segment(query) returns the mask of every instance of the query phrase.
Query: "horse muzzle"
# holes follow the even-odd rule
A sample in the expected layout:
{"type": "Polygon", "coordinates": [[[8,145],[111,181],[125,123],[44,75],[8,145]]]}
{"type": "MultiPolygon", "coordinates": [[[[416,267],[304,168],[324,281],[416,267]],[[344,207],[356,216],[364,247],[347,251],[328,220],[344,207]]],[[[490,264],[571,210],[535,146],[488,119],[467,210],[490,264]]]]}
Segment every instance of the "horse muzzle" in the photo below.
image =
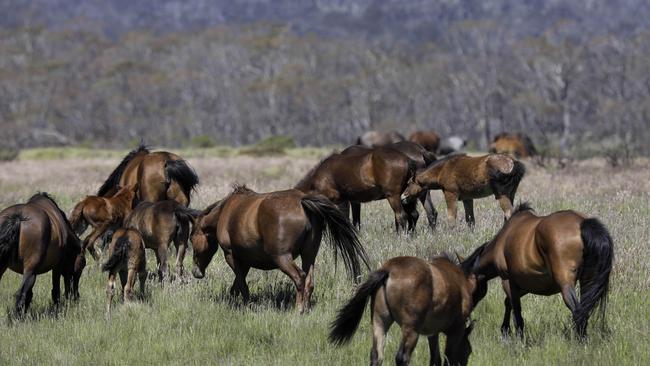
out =
{"type": "Polygon", "coordinates": [[[204,274],[199,268],[195,266],[192,270],[192,274],[195,278],[200,279],[204,278],[204,274]]]}
{"type": "Polygon", "coordinates": [[[402,205],[403,204],[408,204],[410,200],[409,198],[411,198],[405,193],[403,193],[400,197],[402,205]]]}

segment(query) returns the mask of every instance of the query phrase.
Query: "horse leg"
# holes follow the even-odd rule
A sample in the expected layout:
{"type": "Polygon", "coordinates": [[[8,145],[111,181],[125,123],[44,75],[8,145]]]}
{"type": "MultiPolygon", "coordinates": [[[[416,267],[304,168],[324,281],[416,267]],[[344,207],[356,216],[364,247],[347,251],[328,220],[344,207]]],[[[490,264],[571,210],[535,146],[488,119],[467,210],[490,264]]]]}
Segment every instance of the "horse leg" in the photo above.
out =
{"type": "Polygon", "coordinates": [[[97,229],[96,227],[84,241],[83,245],[84,249],[88,251],[93,257],[95,261],[99,261],[99,255],[96,250],[94,246],[94,242],[109,228],[110,224],[109,222],[101,224],[97,229]]]}
{"type": "Polygon", "coordinates": [[[408,219],[408,216],[404,210],[402,205],[401,200],[399,195],[394,195],[387,198],[388,201],[395,214],[395,222],[397,234],[402,229],[406,228],[408,219]]]}
{"type": "Polygon", "coordinates": [[[499,202],[499,204],[504,213],[505,219],[503,220],[505,220],[509,219],[512,213],[512,211],[513,207],[512,202],[508,196],[506,195],[502,195],[497,198],[499,202]]]}
{"type": "Polygon", "coordinates": [[[417,343],[419,336],[413,328],[409,326],[402,326],[402,338],[399,349],[396,356],[395,361],[396,365],[408,365],[411,359],[411,355],[417,343]]]}
{"type": "Polygon", "coordinates": [[[357,228],[357,230],[360,230],[360,221],[361,203],[357,202],[350,202],[350,204],[352,212],[353,222],[353,226],[357,228]]]}
{"type": "Polygon", "coordinates": [[[125,293],[127,281],[127,277],[128,275],[127,270],[121,270],[118,272],[119,276],[122,290],[122,298],[123,302],[126,302],[126,295],[125,293]]]}
{"type": "Polygon", "coordinates": [[[430,363],[428,363],[432,366],[438,366],[442,365],[441,361],[439,343],[439,336],[440,335],[437,334],[430,336],[429,335],[428,339],[430,355],[430,363]]]}
{"type": "Polygon", "coordinates": [[[233,256],[232,251],[224,251],[224,256],[226,261],[233,271],[235,275],[235,278],[229,292],[231,296],[236,296],[238,291],[242,296],[244,303],[248,303],[250,297],[249,293],[249,289],[246,282],[246,277],[250,268],[249,266],[245,266],[238,260],[233,256]]]}
{"type": "Polygon", "coordinates": [[[159,278],[159,282],[162,283],[164,282],[165,278],[169,278],[170,272],[169,274],[169,269],[167,261],[168,248],[165,243],[159,243],[156,250],[156,254],[158,261],[159,265],[158,270],[159,278]]]}
{"type": "Polygon", "coordinates": [[[512,310],[514,313],[514,320],[516,331],[517,336],[522,339],[524,335],[524,321],[521,312],[521,305],[520,298],[525,294],[520,291],[517,286],[512,283],[509,284],[510,290],[510,301],[512,310]]]}
{"type": "Polygon", "coordinates": [[[306,275],[304,271],[297,266],[290,255],[285,256],[276,257],[275,261],[281,271],[291,278],[296,288],[296,308],[300,314],[304,313],[305,309],[304,296],[304,292],[306,275]]]}
{"type": "Polygon", "coordinates": [[[115,274],[114,272],[110,272],[109,274],[107,287],[106,291],[107,299],[107,303],[106,314],[109,315],[111,310],[111,306],[115,291],[115,274]]]}
{"type": "Polygon", "coordinates": [[[350,215],[350,202],[348,201],[343,201],[336,205],[337,206],[341,212],[345,215],[345,217],[349,219],[350,215]]]}
{"type": "Polygon", "coordinates": [[[509,281],[507,280],[503,280],[502,285],[504,292],[506,295],[504,302],[504,315],[501,327],[501,332],[503,337],[508,337],[510,333],[510,326],[511,308],[511,304],[510,300],[511,296],[509,281]]]}
{"type": "Polygon", "coordinates": [[[417,222],[419,218],[419,214],[417,210],[417,201],[414,201],[406,205],[402,205],[407,213],[408,229],[409,232],[414,232],[417,222]]]}
{"type": "Polygon", "coordinates": [[[129,302],[133,301],[133,287],[134,289],[136,279],[137,271],[135,268],[130,268],[127,273],[126,277],[126,284],[123,291],[124,291],[124,300],[125,302],[129,302]]]}
{"type": "Polygon", "coordinates": [[[52,300],[54,305],[58,305],[60,301],[60,284],[61,274],[60,270],[56,269],[52,269],[52,288],[51,292],[52,300]]]}
{"type": "Polygon", "coordinates": [[[371,365],[378,366],[383,363],[384,355],[384,348],[386,335],[393,322],[385,297],[385,293],[382,289],[376,292],[371,304],[372,313],[371,315],[373,331],[373,339],[371,353],[371,365]]]}
{"type": "Polygon", "coordinates": [[[31,301],[32,293],[32,289],[34,285],[36,277],[35,273],[31,269],[23,272],[23,276],[21,286],[16,294],[15,311],[19,316],[23,316],[27,312],[29,305],[31,301]]]}
{"type": "Polygon", "coordinates": [[[420,196],[420,200],[424,208],[430,226],[432,230],[435,230],[437,223],[437,218],[438,214],[433,204],[431,194],[431,190],[425,192],[425,194],[420,196]]]}
{"type": "Polygon", "coordinates": [[[472,198],[467,200],[463,200],[463,202],[465,213],[465,218],[467,223],[470,228],[474,228],[475,224],[474,210],[473,207],[473,202],[472,198]]]}
{"type": "Polygon", "coordinates": [[[448,191],[444,191],[444,197],[446,202],[447,208],[447,218],[451,225],[455,225],[457,217],[457,207],[458,195],[452,192],[448,191]]]}
{"type": "MultiPolygon", "coordinates": [[[[177,232],[174,239],[174,243],[177,249],[177,257],[175,266],[178,276],[181,277],[184,275],[184,270],[183,263],[187,248],[187,244],[189,235],[189,227],[185,227],[178,231],[177,232]]],[[[186,224],[185,226],[190,224],[186,224]]]]}

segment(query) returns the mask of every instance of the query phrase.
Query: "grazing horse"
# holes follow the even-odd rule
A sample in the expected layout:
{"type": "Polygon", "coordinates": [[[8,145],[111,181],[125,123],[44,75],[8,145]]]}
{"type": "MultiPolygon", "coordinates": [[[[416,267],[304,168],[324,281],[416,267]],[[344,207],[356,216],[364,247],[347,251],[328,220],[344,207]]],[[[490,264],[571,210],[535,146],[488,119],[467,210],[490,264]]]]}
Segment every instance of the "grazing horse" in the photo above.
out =
{"type": "Polygon", "coordinates": [[[392,323],[396,322],[401,327],[402,339],[395,360],[397,365],[408,365],[420,334],[429,337],[430,365],[440,365],[439,333],[444,333],[447,337],[445,352],[445,364],[458,365],[466,365],[471,351],[471,346],[468,338],[473,328],[473,322],[466,326],[473,307],[472,296],[477,283],[474,274],[465,273],[455,264],[445,257],[437,257],[430,262],[414,257],[397,257],[389,260],[378,270],[370,274],[366,282],[361,285],[353,297],[339,312],[331,328],[329,340],[338,345],[348,342],[356,332],[369,298],[371,299],[371,317],[373,336],[371,355],[371,365],[381,365],[383,360],[383,351],[386,335],[392,323]]]}
{"type": "Polygon", "coordinates": [[[317,193],[325,196],[337,205],[347,205],[347,202],[361,203],[376,200],[387,199],[395,215],[395,225],[398,232],[408,225],[409,230],[413,229],[413,225],[411,212],[415,209],[415,203],[410,203],[404,208],[400,199],[400,195],[404,190],[410,177],[415,174],[416,164],[404,154],[394,149],[383,147],[370,149],[361,147],[351,147],[348,152],[330,155],[313,168],[294,188],[306,193],[317,193]]]}
{"type": "MultiPolygon", "coordinates": [[[[409,141],[401,141],[385,146],[389,148],[399,151],[415,162],[415,166],[417,170],[423,169],[436,160],[436,155],[416,143],[409,141]]],[[[437,212],[433,204],[430,191],[426,190],[419,198],[424,208],[430,227],[435,230],[437,218],[437,212]]],[[[350,202],[354,226],[360,229],[360,202],[350,202]]],[[[340,152],[341,155],[350,155],[367,152],[371,149],[360,145],[353,145],[340,152]]],[[[408,219],[410,227],[415,228],[419,215],[418,211],[411,205],[405,208],[409,215],[408,219]]],[[[348,208],[345,203],[339,206],[347,213],[348,208]]]]}
{"type": "Polygon", "coordinates": [[[192,191],[199,182],[198,177],[192,168],[181,158],[177,155],[166,151],[150,152],[144,145],[140,146],[128,154],[110,175],[100,188],[97,195],[103,197],[110,197],[118,191],[119,187],[129,186],[138,183],[138,201],[155,202],[168,199],[174,200],[185,206],[189,206],[192,191]]]}
{"type": "Polygon", "coordinates": [[[532,141],[528,135],[521,133],[508,133],[504,132],[495,136],[493,142],[490,146],[490,153],[504,153],[509,154],[517,158],[526,158],[538,155],[537,151],[532,141]]]}
{"type": "Polygon", "coordinates": [[[249,300],[249,290],[245,279],[251,267],[264,270],[279,269],[291,278],[296,288],[296,307],[300,313],[310,309],[314,284],[314,264],[319,249],[323,230],[327,228],[330,235],[330,243],[336,255],[341,255],[348,272],[355,278],[360,275],[362,261],[367,267],[367,258],[353,227],[337,206],[321,195],[307,195],[295,189],[268,193],[256,193],[243,186],[236,186],[231,194],[222,200],[208,207],[196,220],[191,237],[194,254],[194,266],[192,273],[197,278],[203,278],[207,266],[217,250],[217,245],[222,248],[226,261],[236,275],[229,294],[241,293],[245,302],[249,300]],[[301,257],[302,267],[297,266],[294,260],[297,256],[301,257]]]}
{"type": "Polygon", "coordinates": [[[148,202],[141,202],[124,221],[124,227],[135,229],[142,235],[146,247],[155,251],[158,268],[159,279],[163,282],[163,277],[169,275],[167,260],[169,244],[173,241],[177,251],[176,269],[178,276],[183,276],[184,272],[183,262],[190,233],[190,224],[199,211],[188,208],[173,200],[165,200],[154,203],[148,202]]]}
{"type": "Polygon", "coordinates": [[[51,294],[53,303],[58,305],[60,298],[60,279],[63,275],[66,298],[78,299],[79,295],[78,285],[85,263],[85,257],[80,243],[65,215],[60,209],[54,200],[45,193],[39,193],[30,198],[25,204],[18,204],[7,208],[0,213],[0,280],[7,268],[23,275],[21,286],[16,294],[15,309],[20,316],[25,314],[31,303],[36,275],[52,271],[52,289],[51,294]]]}
{"type": "Polygon", "coordinates": [[[71,224],[77,235],[81,235],[86,229],[89,224],[93,227],[93,231],[84,240],[82,246],[84,250],[88,250],[96,261],[99,259],[99,254],[95,251],[94,242],[106,232],[111,225],[121,225],[123,220],[131,212],[138,185],[137,184],[120,188],[116,194],[107,198],[99,196],[88,196],[75,206],[71,214],[71,224]]]}
{"type": "Polygon", "coordinates": [[[440,144],[440,139],[439,135],[432,131],[415,131],[410,135],[408,140],[418,144],[428,151],[433,153],[437,152],[438,148],[440,144]]]}
{"type": "Polygon", "coordinates": [[[510,217],[516,191],[521,180],[525,173],[524,165],[510,156],[501,154],[493,154],[477,157],[471,157],[463,154],[449,156],[437,161],[424,170],[415,175],[402,195],[403,203],[407,204],[420,195],[423,190],[442,189],[446,201],[448,219],[455,223],[457,215],[456,201],[463,201],[467,223],[472,227],[475,222],[473,207],[473,199],[482,198],[493,194],[498,201],[506,218],[510,217]]]}
{"type": "Polygon", "coordinates": [[[477,276],[477,289],[474,295],[475,306],[486,295],[488,280],[499,276],[502,280],[502,284],[506,297],[504,304],[505,310],[501,331],[505,335],[509,334],[511,311],[514,311],[514,320],[517,334],[523,338],[524,322],[521,313],[520,298],[528,293],[547,296],[560,293],[567,307],[571,310],[576,332],[582,338],[586,337],[587,321],[598,305],[601,311],[601,317],[604,323],[610,275],[614,255],[612,240],[606,228],[597,219],[587,218],[582,214],[571,210],[555,212],[547,216],[537,216],[527,204],[521,204],[493,239],[477,248],[462,264],[463,268],[469,270],[477,276]],[[580,284],[580,300],[576,295],[575,287],[578,280],[580,284]]]}
{"type": "Polygon", "coordinates": [[[102,270],[109,272],[107,291],[106,290],[108,300],[106,313],[109,314],[111,309],[111,305],[115,290],[115,278],[117,273],[119,273],[122,288],[123,300],[126,302],[133,300],[132,292],[137,274],[140,284],[140,291],[143,295],[145,291],[145,283],[147,275],[146,266],[145,247],[143,238],[137,230],[120,228],[116,230],[112,237],[107,253],[108,260],[102,265],[102,270]]]}
{"type": "Polygon", "coordinates": [[[379,147],[388,145],[397,142],[406,140],[403,135],[400,134],[396,131],[381,132],[379,131],[368,131],[363,134],[356,139],[356,144],[368,147],[379,147]]]}

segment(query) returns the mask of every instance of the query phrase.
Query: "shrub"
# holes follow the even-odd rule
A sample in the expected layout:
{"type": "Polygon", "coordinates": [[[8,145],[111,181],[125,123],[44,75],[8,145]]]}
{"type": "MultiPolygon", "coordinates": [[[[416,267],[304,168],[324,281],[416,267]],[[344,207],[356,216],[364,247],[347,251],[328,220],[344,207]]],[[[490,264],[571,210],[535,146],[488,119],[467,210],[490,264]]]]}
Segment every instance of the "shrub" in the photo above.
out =
{"type": "Polygon", "coordinates": [[[192,147],[199,148],[211,148],[215,146],[216,146],[216,144],[212,138],[208,135],[204,134],[200,135],[198,135],[191,138],[190,140],[190,144],[192,147]]]}
{"type": "Polygon", "coordinates": [[[5,147],[0,147],[0,161],[10,161],[14,160],[18,157],[19,151],[18,149],[5,147]]]}
{"type": "Polygon", "coordinates": [[[295,147],[295,143],[292,137],[288,136],[271,136],[257,142],[253,145],[241,149],[240,154],[257,156],[272,155],[282,155],[286,154],[286,149],[295,147]]]}

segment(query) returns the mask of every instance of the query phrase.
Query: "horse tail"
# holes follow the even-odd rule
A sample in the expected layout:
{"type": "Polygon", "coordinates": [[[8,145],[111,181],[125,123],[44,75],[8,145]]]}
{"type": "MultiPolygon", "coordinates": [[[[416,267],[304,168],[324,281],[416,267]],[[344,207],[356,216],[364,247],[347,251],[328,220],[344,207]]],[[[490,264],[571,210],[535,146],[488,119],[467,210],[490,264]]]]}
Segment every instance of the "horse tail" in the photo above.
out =
{"type": "Polygon", "coordinates": [[[579,278],[581,290],[581,294],[579,303],[574,313],[574,321],[579,335],[584,336],[586,332],[587,323],[590,316],[597,307],[599,308],[599,316],[604,327],[605,323],[605,314],[609,289],[609,280],[614,258],[613,247],[613,241],[606,227],[598,220],[594,218],[590,218],[583,221],[580,227],[582,240],[584,245],[583,254],[583,262],[579,274],[579,278]]]}
{"type": "Polygon", "coordinates": [[[6,217],[2,223],[0,223],[0,264],[5,264],[10,260],[18,257],[18,251],[20,232],[20,228],[21,222],[28,219],[17,212],[6,217]]]}
{"type": "Polygon", "coordinates": [[[422,153],[425,163],[426,167],[437,160],[437,157],[435,153],[427,150],[424,150],[422,153]]]}
{"type": "Polygon", "coordinates": [[[346,268],[353,278],[357,278],[361,272],[361,261],[368,268],[368,260],[364,249],[359,240],[355,229],[349,219],[342,211],[327,198],[321,195],[306,195],[301,200],[302,206],[310,220],[315,219],[320,221],[325,224],[328,230],[331,245],[335,253],[335,258],[341,255],[346,268]]]}
{"type": "Polygon", "coordinates": [[[180,204],[179,204],[173,210],[174,214],[179,222],[183,223],[188,222],[194,222],[195,219],[202,214],[202,211],[186,207],[180,204]]]}
{"type": "Polygon", "coordinates": [[[83,215],[83,209],[85,205],[85,199],[76,205],[71,213],[70,218],[70,224],[72,228],[77,235],[81,235],[86,229],[88,224],[83,215]]]}
{"type": "Polygon", "coordinates": [[[112,190],[118,186],[122,175],[127,166],[132,159],[136,156],[141,153],[149,153],[148,148],[141,142],[138,147],[127,154],[120,163],[109,176],[99,189],[97,195],[102,197],[107,196],[110,192],[112,190]]]}
{"type": "Polygon", "coordinates": [[[108,259],[102,266],[102,271],[113,271],[122,263],[127,260],[130,244],[130,242],[127,236],[124,236],[117,239],[111,255],[108,259]]]}
{"type": "Polygon", "coordinates": [[[187,197],[189,202],[191,193],[199,183],[199,179],[194,169],[183,159],[175,160],[170,159],[165,162],[165,173],[167,182],[170,183],[172,180],[178,183],[184,193],[187,197]]]}
{"type": "Polygon", "coordinates": [[[369,297],[375,294],[378,289],[384,285],[389,275],[388,271],[381,269],[370,274],[367,279],[357,290],[353,297],[349,300],[347,304],[340,309],[335,319],[331,324],[329,336],[329,341],[337,346],[342,345],[350,341],[352,337],[357,330],[365,309],[369,297]]]}
{"type": "Polygon", "coordinates": [[[512,169],[507,173],[503,172],[495,167],[491,167],[487,173],[490,175],[492,188],[494,193],[505,194],[509,196],[513,200],[518,187],[526,172],[525,165],[519,161],[511,157],[513,164],[512,169]]]}

